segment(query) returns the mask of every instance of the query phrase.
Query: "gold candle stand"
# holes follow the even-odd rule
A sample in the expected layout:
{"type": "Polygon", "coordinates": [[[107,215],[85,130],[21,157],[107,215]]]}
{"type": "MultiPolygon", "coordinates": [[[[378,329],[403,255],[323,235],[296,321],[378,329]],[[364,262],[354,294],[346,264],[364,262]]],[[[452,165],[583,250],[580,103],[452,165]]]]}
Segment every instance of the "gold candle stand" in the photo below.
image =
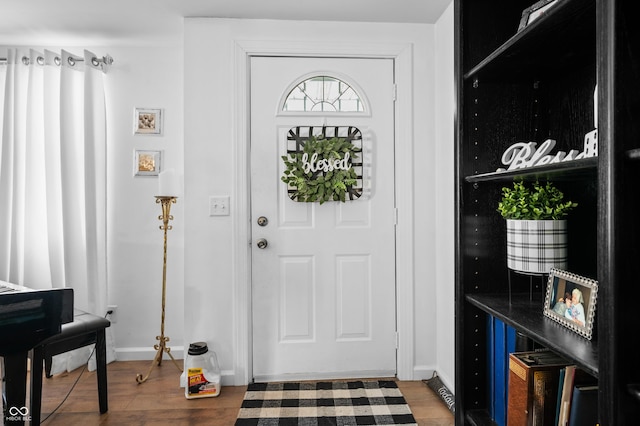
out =
{"type": "Polygon", "coordinates": [[[171,196],[156,196],[156,203],[161,204],[162,210],[162,214],[157,218],[164,223],[158,227],[164,231],[163,269],[162,280],[162,296],[161,319],[161,328],[160,335],[155,338],[160,342],[153,347],[157,352],[146,375],[137,374],[136,379],[137,383],[140,384],[146,381],[151,373],[155,365],[161,366],[163,355],[165,352],[171,359],[177,368],[182,372],[182,368],[177,362],[171,353],[170,347],[166,346],[170,338],[164,335],[165,312],[166,292],[166,278],[167,256],[167,232],[173,228],[167,223],[174,218],[170,213],[171,204],[175,204],[177,197],[171,196]]]}

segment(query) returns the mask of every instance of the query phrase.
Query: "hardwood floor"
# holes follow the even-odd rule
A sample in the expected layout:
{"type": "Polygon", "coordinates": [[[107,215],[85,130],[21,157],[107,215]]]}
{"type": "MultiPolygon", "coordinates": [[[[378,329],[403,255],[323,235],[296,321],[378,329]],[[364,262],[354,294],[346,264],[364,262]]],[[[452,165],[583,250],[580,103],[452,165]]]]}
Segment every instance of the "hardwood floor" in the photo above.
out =
{"type": "MultiPolygon", "coordinates": [[[[118,361],[108,365],[109,411],[103,415],[99,414],[96,378],[95,372],[84,371],[80,376],[81,369],[43,380],[42,418],[44,426],[139,425],[190,425],[233,426],[245,392],[246,386],[223,386],[220,395],[216,397],[187,400],[184,395],[184,389],[179,386],[180,373],[171,362],[165,360],[160,367],[156,366],[145,383],[138,384],[135,379],[138,373],[146,374],[151,361],[118,361]],[[57,411],[49,416],[64,399],[76,380],[77,384],[68,398],[57,411]]],[[[419,425],[446,426],[454,425],[453,416],[435,393],[423,381],[398,381],[399,386],[419,425]]]]}

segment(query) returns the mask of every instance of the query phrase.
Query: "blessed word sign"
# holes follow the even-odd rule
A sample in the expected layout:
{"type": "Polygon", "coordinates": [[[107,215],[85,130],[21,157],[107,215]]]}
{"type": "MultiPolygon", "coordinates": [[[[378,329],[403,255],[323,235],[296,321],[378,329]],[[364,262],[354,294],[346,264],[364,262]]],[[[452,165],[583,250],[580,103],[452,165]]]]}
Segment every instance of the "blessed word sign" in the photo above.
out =
{"type": "MultiPolygon", "coordinates": [[[[302,157],[303,169],[305,173],[322,171],[324,173],[336,170],[343,170],[347,171],[351,169],[350,153],[348,150],[341,159],[339,158],[328,159],[324,158],[319,159],[319,153],[313,153],[309,161],[309,153],[304,153],[302,157]]],[[[290,156],[289,155],[290,161],[293,161],[290,156]]]]}
{"type": "MultiPolygon", "coordinates": [[[[501,159],[503,164],[508,166],[508,170],[513,170],[575,160],[583,158],[594,157],[598,155],[597,138],[597,130],[585,134],[584,149],[581,153],[577,150],[571,150],[567,153],[563,151],[559,151],[554,155],[549,153],[555,147],[556,141],[552,139],[548,139],[538,147],[536,142],[519,142],[512,145],[504,152],[501,159]]],[[[498,169],[498,171],[503,171],[506,169],[498,169]]]]}
{"type": "Polygon", "coordinates": [[[282,156],[285,168],[281,180],[287,184],[287,191],[291,200],[299,202],[317,202],[322,204],[328,201],[339,201],[356,200],[363,194],[362,133],[354,126],[325,127],[318,128],[301,126],[290,129],[287,136],[287,154],[282,156]]]}

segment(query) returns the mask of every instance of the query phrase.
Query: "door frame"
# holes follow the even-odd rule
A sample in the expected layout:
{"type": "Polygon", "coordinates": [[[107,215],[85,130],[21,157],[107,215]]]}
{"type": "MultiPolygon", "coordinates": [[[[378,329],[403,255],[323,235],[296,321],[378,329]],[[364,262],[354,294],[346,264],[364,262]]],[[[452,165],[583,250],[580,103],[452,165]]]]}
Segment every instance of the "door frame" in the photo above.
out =
{"type": "Polygon", "coordinates": [[[412,77],[413,59],[411,43],[338,43],[330,41],[306,42],[286,42],[274,40],[235,40],[233,48],[234,84],[235,101],[233,129],[235,181],[233,198],[236,202],[237,220],[232,223],[233,241],[240,242],[233,247],[233,274],[238,285],[234,288],[235,351],[234,368],[239,377],[243,377],[245,385],[253,379],[251,312],[251,283],[250,162],[250,62],[252,56],[275,56],[371,58],[394,59],[395,88],[396,98],[394,109],[395,191],[397,215],[396,234],[396,317],[398,341],[397,346],[397,377],[402,380],[412,380],[414,375],[414,313],[413,296],[414,292],[413,157],[413,82],[412,77]]]}

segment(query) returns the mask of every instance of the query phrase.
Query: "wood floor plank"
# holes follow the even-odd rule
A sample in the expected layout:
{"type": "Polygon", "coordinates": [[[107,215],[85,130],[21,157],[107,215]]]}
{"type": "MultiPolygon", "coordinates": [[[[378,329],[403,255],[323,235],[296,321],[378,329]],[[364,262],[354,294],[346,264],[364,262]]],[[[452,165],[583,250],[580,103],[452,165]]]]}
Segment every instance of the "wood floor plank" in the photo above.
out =
{"type": "MultiPolygon", "coordinates": [[[[150,365],[149,361],[117,361],[108,365],[108,391],[109,411],[103,415],[99,414],[96,373],[78,370],[43,379],[42,419],[50,415],[44,426],[141,425],[169,425],[173,426],[192,425],[233,426],[247,386],[223,386],[219,397],[192,399],[185,399],[184,389],[179,386],[180,373],[171,362],[154,367],[146,383],[138,384],[135,379],[137,373],[146,373],[150,365]],[[51,414],[73,387],[75,380],[79,380],[68,398],[55,413],[51,414]]],[[[454,418],[446,406],[432,390],[422,381],[398,381],[398,385],[420,426],[454,426],[454,418]]]]}

